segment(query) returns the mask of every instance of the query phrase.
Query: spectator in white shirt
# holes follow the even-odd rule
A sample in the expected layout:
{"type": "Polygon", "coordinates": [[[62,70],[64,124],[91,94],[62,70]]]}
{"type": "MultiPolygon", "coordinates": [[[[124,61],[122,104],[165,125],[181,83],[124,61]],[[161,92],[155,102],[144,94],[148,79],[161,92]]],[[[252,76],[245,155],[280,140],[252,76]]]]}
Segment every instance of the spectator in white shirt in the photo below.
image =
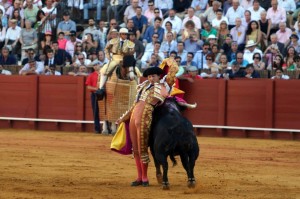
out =
{"type": "Polygon", "coordinates": [[[20,50],[21,45],[20,47],[19,37],[20,39],[22,29],[18,26],[17,25],[17,20],[15,19],[11,19],[10,22],[11,25],[10,28],[8,28],[5,39],[5,46],[9,45],[11,47],[8,47],[13,54],[17,54],[17,51],[20,50]]]}
{"type": "Polygon", "coordinates": [[[199,17],[195,16],[195,9],[191,7],[189,8],[188,9],[188,16],[183,19],[182,28],[180,29],[184,29],[185,25],[186,22],[190,20],[192,20],[195,24],[196,29],[200,30],[201,28],[201,21],[199,17]]]}
{"type": "Polygon", "coordinates": [[[184,48],[184,42],[181,41],[177,43],[177,56],[181,57],[181,61],[186,61],[187,53],[187,52],[184,48]]]}
{"type": "Polygon", "coordinates": [[[19,72],[20,75],[37,75],[42,74],[44,70],[44,66],[42,62],[38,62],[33,59],[29,59],[27,64],[24,65],[24,66],[19,72]]]}
{"type": "Polygon", "coordinates": [[[228,24],[228,20],[227,17],[223,16],[223,12],[222,9],[218,9],[217,13],[217,17],[214,19],[213,19],[212,23],[212,27],[218,30],[220,27],[221,22],[224,21],[228,24]]]}
{"type": "Polygon", "coordinates": [[[252,6],[253,2],[253,0],[241,0],[240,2],[240,6],[244,8],[246,10],[247,10],[252,6]]]}
{"type": "Polygon", "coordinates": [[[43,73],[43,75],[45,75],[49,76],[50,75],[61,76],[61,73],[60,72],[55,70],[56,69],[56,65],[51,65],[49,66],[45,66],[43,73]]]}
{"type": "Polygon", "coordinates": [[[212,7],[209,7],[204,13],[200,15],[201,19],[201,22],[204,22],[206,20],[211,23],[212,23],[212,20],[216,18],[216,13],[218,9],[221,9],[221,3],[219,1],[215,0],[214,0],[212,4],[212,7]]]}
{"type": "Polygon", "coordinates": [[[262,51],[255,47],[258,45],[252,40],[249,40],[246,45],[245,47],[246,49],[244,52],[243,59],[247,61],[248,61],[249,64],[252,64],[254,60],[253,61],[253,56],[255,53],[259,53],[261,56],[261,58],[263,54],[262,51]]]}
{"type": "Polygon", "coordinates": [[[160,61],[162,61],[164,58],[164,53],[160,50],[161,46],[161,44],[158,40],[156,43],[155,41],[154,48],[152,50],[146,51],[145,52],[141,60],[142,64],[142,68],[146,66],[148,60],[149,61],[151,57],[151,56],[153,53],[157,56],[160,61]]]}
{"type": "Polygon", "coordinates": [[[81,53],[77,56],[77,60],[73,63],[73,66],[77,67],[82,65],[87,66],[91,63],[91,60],[85,58],[85,55],[82,53],[81,53]]]}
{"type": "Polygon", "coordinates": [[[230,33],[232,36],[233,41],[236,41],[238,43],[239,49],[239,50],[243,50],[245,45],[245,42],[246,28],[240,24],[242,24],[242,22],[241,18],[236,18],[236,26],[231,29],[230,32],[230,33]]]}
{"type": "Polygon", "coordinates": [[[177,46],[177,42],[175,41],[173,37],[174,37],[172,32],[168,32],[170,33],[167,33],[167,41],[165,41],[162,43],[161,50],[164,54],[165,58],[169,57],[171,51],[176,51],[177,46]]]}
{"type": "Polygon", "coordinates": [[[177,16],[176,15],[176,11],[174,9],[170,9],[169,12],[169,17],[166,18],[163,22],[162,26],[165,30],[165,26],[166,22],[171,22],[172,24],[172,30],[176,31],[177,36],[179,33],[180,35],[180,31],[182,26],[182,20],[177,16]]]}
{"type": "Polygon", "coordinates": [[[239,4],[239,0],[233,0],[232,3],[232,7],[229,8],[225,16],[228,18],[229,25],[229,29],[233,28],[235,26],[235,22],[236,18],[242,18],[240,19],[244,18],[244,10],[245,12],[244,8],[242,8],[239,4]]]}
{"type": "Polygon", "coordinates": [[[257,21],[261,19],[260,15],[264,10],[265,12],[265,9],[261,7],[258,0],[254,0],[253,2],[253,6],[252,6],[248,9],[251,13],[251,20],[253,20],[257,21]]]}
{"type": "Polygon", "coordinates": [[[288,75],[283,74],[283,69],[279,68],[278,67],[275,71],[275,76],[274,76],[270,79],[286,79],[284,80],[290,79],[288,75]]]}
{"type": "Polygon", "coordinates": [[[53,26],[56,26],[56,20],[57,10],[55,6],[54,5],[53,0],[46,0],[46,6],[42,8],[42,9],[46,16],[50,15],[48,19],[49,23],[53,26]]]}

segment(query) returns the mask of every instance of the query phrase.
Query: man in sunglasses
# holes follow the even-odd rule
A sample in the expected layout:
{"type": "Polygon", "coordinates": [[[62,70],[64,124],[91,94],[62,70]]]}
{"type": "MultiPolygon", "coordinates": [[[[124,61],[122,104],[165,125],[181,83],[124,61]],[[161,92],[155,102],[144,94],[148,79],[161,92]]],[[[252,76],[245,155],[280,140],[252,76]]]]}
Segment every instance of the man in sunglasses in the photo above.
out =
{"type": "MultiPolygon", "coordinates": [[[[106,82],[109,75],[111,75],[114,70],[121,60],[123,60],[124,55],[133,55],[135,51],[135,44],[129,40],[128,39],[128,30],[125,28],[121,28],[119,32],[119,37],[109,40],[105,49],[105,55],[109,61],[107,64],[105,64],[101,70],[101,75],[99,87],[101,91],[102,92],[99,92],[104,94],[104,88],[105,82],[106,82]]],[[[133,80],[134,78],[133,67],[129,67],[130,74],[130,79],[133,80]]]]}
{"type": "Polygon", "coordinates": [[[39,56],[35,55],[35,52],[33,48],[28,48],[30,49],[26,50],[27,57],[22,60],[22,66],[23,66],[28,63],[29,58],[30,59],[33,59],[37,61],[40,61],[39,56]]]}
{"type": "Polygon", "coordinates": [[[249,64],[252,64],[254,60],[253,61],[253,56],[255,53],[259,53],[262,58],[262,56],[263,54],[261,50],[255,47],[258,45],[253,40],[249,40],[246,45],[246,50],[244,52],[244,57],[243,55],[244,60],[248,61],[249,64]]]}

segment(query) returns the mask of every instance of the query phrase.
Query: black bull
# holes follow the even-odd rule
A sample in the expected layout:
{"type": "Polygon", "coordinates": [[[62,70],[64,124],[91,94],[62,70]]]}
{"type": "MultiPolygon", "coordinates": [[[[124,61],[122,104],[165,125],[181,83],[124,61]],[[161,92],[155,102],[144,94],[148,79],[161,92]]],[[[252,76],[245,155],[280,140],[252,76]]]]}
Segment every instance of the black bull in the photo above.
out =
{"type": "Polygon", "coordinates": [[[176,162],[174,156],[179,155],[181,159],[182,164],[187,173],[188,179],[188,187],[191,188],[195,187],[194,166],[199,154],[199,146],[190,121],[181,115],[180,108],[174,98],[167,98],[164,103],[164,104],[156,108],[153,113],[153,120],[149,140],[149,144],[152,155],[153,156],[156,169],[156,174],[158,182],[163,184],[163,189],[169,189],[168,174],[168,164],[167,157],[169,156],[175,166],[176,162]],[[160,166],[162,165],[163,170],[163,174],[162,176],[160,166]]]}

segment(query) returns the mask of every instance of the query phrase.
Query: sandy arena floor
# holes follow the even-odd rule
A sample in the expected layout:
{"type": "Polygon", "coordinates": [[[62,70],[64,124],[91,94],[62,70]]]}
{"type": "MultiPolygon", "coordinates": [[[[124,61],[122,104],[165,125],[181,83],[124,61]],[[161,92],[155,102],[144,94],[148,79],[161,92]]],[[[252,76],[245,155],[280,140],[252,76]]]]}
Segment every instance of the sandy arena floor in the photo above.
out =
{"type": "Polygon", "coordinates": [[[229,198],[274,199],[291,199],[300,198],[300,143],[295,141],[284,141],[241,139],[209,138],[199,137],[198,139],[201,149],[200,155],[197,161],[195,171],[197,185],[195,189],[187,189],[186,184],[186,175],[181,163],[169,169],[169,179],[172,188],[168,191],[163,191],[156,181],[153,160],[149,167],[150,187],[130,187],[130,182],[134,180],[136,176],[134,161],[131,156],[123,156],[109,150],[112,137],[87,133],[48,132],[20,130],[1,130],[0,132],[0,199],[19,198],[33,198],[74,199],[81,198],[92,199],[147,198],[164,199],[168,198],[209,199],[229,198]]]}

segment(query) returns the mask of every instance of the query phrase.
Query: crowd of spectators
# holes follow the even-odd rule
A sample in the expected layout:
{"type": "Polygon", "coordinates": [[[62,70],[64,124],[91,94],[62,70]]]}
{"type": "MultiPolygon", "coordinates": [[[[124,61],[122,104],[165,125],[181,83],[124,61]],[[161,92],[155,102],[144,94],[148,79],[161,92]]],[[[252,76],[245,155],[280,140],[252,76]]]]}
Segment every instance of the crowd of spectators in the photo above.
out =
{"type": "Polygon", "coordinates": [[[72,75],[88,75],[88,68],[97,65],[101,66],[108,62],[104,52],[106,44],[110,39],[118,37],[119,28],[128,28],[128,39],[135,43],[135,56],[139,70],[144,70],[149,67],[157,67],[164,58],[173,56],[184,71],[180,78],[190,80],[197,78],[259,78],[259,71],[275,71],[273,78],[288,78],[284,71],[291,71],[300,70],[300,11],[295,0],[226,0],[222,1],[212,0],[112,0],[109,1],[95,0],[0,0],[0,46],[1,50],[0,61],[0,74],[10,75],[9,69],[4,71],[3,66],[8,65],[22,65],[23,67],[18,73],[22,75],[35,74],[62,75],[57,66],[73,66],[76,70],[67,74],[72,75]],[[62,10],[62,20],[58,19],[58,5],[65,1],[66,5],[62,10]],[[82,20],[73,20],[74,8],[82,14],[82,20]]]}

